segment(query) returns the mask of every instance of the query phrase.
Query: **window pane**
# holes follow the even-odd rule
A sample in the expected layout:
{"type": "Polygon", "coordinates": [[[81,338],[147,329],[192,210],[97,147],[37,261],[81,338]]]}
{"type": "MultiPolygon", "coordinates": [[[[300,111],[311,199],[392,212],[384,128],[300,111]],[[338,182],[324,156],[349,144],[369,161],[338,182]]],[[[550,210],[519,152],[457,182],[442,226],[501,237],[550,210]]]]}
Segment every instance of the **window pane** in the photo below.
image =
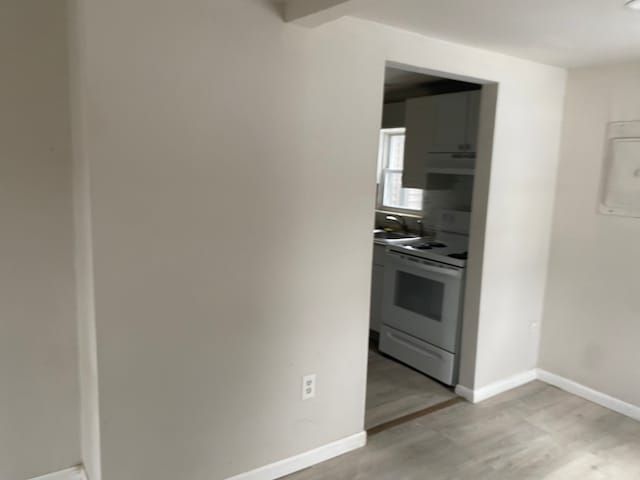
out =
{"type": "Polygon", "coordinates": [[[402,188],[402,172],[396,172],[384,171],[383,174],[384,181],[383,186],[383,206],[415,210],[422,210],[423,191],[419,189],[407,188],[402,188]]]}
{"type": "Polygon", "coordinates": [[[394,206],[398,207],[402,203],[401,192],[402,189],[401,184],[402,173],[392,173],[386,172],[384,176],[384,189],[383,204],[386,206],[394,206]]]}
{"type": "Polygon", "coordinates": [[[403,169],[404,151],[405,135],[401,134],[394,135],[389,135],[388,152],[388,159],[387,168],[401,170],[403,169]]]}

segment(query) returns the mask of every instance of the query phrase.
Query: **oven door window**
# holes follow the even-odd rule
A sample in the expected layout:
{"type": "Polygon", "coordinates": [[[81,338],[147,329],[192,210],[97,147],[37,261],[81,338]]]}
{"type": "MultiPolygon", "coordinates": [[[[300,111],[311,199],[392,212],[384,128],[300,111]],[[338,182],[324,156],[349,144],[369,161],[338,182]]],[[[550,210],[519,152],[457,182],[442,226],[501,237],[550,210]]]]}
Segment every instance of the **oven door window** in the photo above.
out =
{"type": "Polygon", "coordinates": [[[396,274],[395,297],[394,302],[397,307],[400,307],[422,316],[438,322],[442,321],[443,306],[445,285],[443,283],[399,270],[396,274]]]}

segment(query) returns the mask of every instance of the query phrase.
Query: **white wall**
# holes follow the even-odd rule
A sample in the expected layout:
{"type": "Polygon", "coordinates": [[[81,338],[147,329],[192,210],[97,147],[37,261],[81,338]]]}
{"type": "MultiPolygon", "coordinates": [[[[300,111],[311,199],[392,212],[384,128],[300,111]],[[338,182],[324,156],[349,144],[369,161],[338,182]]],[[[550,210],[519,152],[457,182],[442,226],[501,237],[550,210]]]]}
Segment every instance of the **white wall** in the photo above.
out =
{"type": "Polygon", "coordinates": [[[82,31],[83,25],[76,20],[82,11],[83,0],[69,0],[69,38],[70,102],[72,134],[73,170],[73,197],[75,248],[76,294],[78,338],[78,356],[80,383],[80,432],[82,457],[84,468],[90,480],[102,480],[101,460],[99,394],[97,356],[97,342],[95,312],[95,289],[93,265],[93,239],[92,235],[89,164],[84,159],[86,137],[84,127],[84,118],[85,102],[90,101],[84,94],[86,86],[82,63],[83,35],[82,31]]]}
{"type": "Polygon", "coordinates": [[[480,302],[478,363],[467,374],[468,382],[481,385],[535,366],[538,336],[528,325],[539,321],[546,270],[551,207],[565,76],[562,70],[426,38],[348,17],[313,31],[284,23],[268,1],[207,0],[85,0],[79,17],[81,58],[76,74],[85,81],[81,105],[83,157],[90,168],[91,206],[103,477],[126,480],[193,478],[224,478],[359,432],[363,428],[375,169],[386,60],[500,82],[487,231],[480,302]],[[318,396],[312,401],[300,401],[301,375],[318,373],[318,396]]]}
{"type": "MultiPolygon", "coordinates": [[[[524,69],[513,69],[503,74],[510,80],[499,82],[486,218],[481,284],[471,285],[467,295],[475,295],[474,289],[480,288],[479,319],[475,378],[472,386],[464,370],[461,384],[478,389],[516,374],[530,370],[537,366],[541,323],[548,262],[550,231],[556,180],[563,105],[565,72],[558,70],[548,72],[548,76],[540,78],[533,68],[529,73],[524,69]]],[[[469,276],[473,276],[480,253],[481,241],[471,233],[469,276]]],[[[476,177],[486,177],[488,165],[484,163],[476,166],[476,177]]],[[[472,214],[472,228],[479,229],[481,210],[472,214]]],[[[482,204],[481,200],[474,193],[474,204],[482,204]]],[[[465,312],[465,322],[470,318],[465,312]]]]}
{"type": "Polygon", "coordinates": [[[73,248],[71,202],[71,155],[69,149],[69,130],[66,14],[64,0],[3,0],[0,5],[0,61],[3,66],[0,81],[0,215],[2,221],[0,268],[0,480],[20,480],[69,467],[80,462],[78,401],[77,354],[73,288],[73,248]]]}
{"type": "Polygon", "coordinates": [[[640,386],[638,382],[638,353],[640,298],[637,291],[640,284],[640,219],[598,215],[596,211],[603,159],[606,124],[611,121],[640,119],[640,94],[638,87],[640,63],[572,70],[569,75],[561,159],[556,197],[552,242],[540,355],[540,367],[640,407],[640,386]]]}

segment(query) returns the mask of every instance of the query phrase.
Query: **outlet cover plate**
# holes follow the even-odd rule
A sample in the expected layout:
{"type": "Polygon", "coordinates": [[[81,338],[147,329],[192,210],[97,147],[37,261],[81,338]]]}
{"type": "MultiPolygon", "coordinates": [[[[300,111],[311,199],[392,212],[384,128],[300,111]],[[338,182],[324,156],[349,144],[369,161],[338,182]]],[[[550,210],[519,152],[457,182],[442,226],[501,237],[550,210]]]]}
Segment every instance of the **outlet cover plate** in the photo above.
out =
{"type": "Polygon", "coordinates": [[[303,376],[302,387],[302,400],[307,400],[315,397],[316,391],[316,374],[311,374],[303,376]]]}

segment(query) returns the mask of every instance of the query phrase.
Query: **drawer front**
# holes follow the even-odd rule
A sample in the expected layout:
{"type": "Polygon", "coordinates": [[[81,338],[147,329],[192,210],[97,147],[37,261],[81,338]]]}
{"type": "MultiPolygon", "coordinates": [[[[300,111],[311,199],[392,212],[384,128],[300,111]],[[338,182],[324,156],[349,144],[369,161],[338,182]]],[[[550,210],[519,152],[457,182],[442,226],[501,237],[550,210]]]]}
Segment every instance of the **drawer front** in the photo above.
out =
{"type": "Polygon", "coordinates": [[[455,385],[457,381],[455,355],[445,351],[428,343],[383,324],[381,330],[379,348],[382,352],[448,385],[455,385]]]}

